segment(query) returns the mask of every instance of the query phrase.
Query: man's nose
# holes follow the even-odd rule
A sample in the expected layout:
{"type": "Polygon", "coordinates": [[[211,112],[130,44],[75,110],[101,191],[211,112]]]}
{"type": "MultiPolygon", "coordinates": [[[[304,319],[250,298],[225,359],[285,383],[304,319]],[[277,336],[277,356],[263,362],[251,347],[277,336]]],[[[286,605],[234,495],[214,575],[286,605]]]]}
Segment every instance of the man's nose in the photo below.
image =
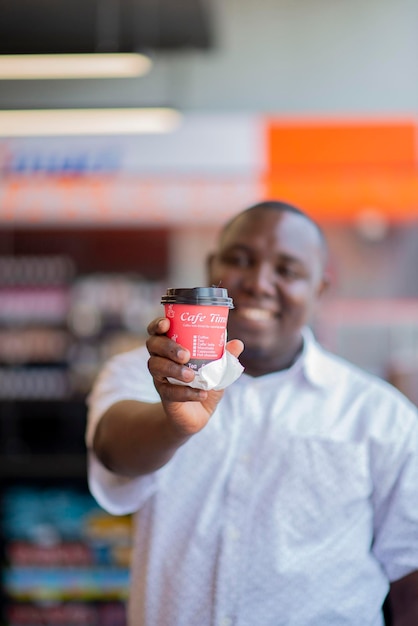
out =
{"type": "Polygon", "coordinates": [[[246,286],[256,293],[260,293],[268,295],[275,295],[276,292],[277,282],[276,272],[270,263],[256,263],[247,270],[245,281],[246,286]]]}

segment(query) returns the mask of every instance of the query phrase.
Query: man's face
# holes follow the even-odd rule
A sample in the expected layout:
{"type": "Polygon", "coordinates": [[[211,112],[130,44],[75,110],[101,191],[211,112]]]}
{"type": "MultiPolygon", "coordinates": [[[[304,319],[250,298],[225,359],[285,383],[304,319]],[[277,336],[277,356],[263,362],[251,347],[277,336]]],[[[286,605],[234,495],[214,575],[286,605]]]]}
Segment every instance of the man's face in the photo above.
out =
{"type": "Polygon", "coordinates": [[[264,373],[287,367],[301,347],[301,329],[308,321],[318,298],[324,287],[323,271],[324,251],[320,236],[314,225],[304,217],[296,214],[268,209],[258,209],[242,215],[233,222],[224,235],[217,253],[209,260],[209,282],[227,289],[229,296],[233,298],[235,308],[230,311],[228,326],[228,339],[238,338],[244,342],[245,348],[242,360],[249,371],[264,373]]]}

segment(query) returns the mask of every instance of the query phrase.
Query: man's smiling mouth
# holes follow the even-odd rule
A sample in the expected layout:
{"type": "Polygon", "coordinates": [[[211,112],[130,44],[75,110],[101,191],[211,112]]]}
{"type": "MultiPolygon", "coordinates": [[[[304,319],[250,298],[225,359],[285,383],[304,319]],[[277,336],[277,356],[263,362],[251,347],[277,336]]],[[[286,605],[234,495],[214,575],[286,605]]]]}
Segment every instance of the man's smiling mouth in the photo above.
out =
{"type": "Polygon", "coordinates": [[[278,316],[271,311],[265,309],[250,307],[239,307],[236,312],[238,316],[245,318],[245,319],[257,322],[264,322],[269,321],[274,319],[278,316]]]}

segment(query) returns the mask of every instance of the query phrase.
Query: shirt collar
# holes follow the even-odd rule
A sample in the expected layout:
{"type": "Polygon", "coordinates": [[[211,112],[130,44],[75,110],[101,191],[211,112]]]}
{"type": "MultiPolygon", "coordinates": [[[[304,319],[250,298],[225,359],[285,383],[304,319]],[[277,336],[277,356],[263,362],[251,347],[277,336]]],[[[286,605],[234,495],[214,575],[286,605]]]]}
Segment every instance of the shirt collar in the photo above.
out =
{"type": "Polygon", "coordinates": [[[317,342],[314,337],[312,330],[306,326],[303,330],[303,339],[304,343],[302,352],[298,360],[300,361],[301,367],[307,380],[315,386],[322,387],[329,387],[336,383],[337,375],[335,369],[335,364],[329,359],[321,346],[317,342]]]}
{"type": "MultiPolygon", "coordinates": [[[[293,364],[287,369],[277,371],[260,377],[262,379],[270,376],[289,377],[300,374],[311,384],[316,387],[323,388],[331,387],[337,382],[337,374],[335,370],[335,364],[316,340],[312,331],[309,327],[304,327],[302,331],[303,341],[303,347],[301,353],[293,364]]],[[[245,370],[242,379],[245,380],[250,379],[254,380],[252,376],[246,375],[245,370]]]]}

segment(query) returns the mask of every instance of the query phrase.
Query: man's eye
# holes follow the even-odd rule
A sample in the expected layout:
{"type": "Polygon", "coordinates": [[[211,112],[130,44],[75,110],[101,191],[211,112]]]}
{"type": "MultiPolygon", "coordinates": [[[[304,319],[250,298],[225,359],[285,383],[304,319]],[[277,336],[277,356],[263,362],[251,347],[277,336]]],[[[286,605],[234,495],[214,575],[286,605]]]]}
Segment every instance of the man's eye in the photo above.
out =
{"type": "Polygon", "coordinates": [[[286,265],[282,265],[277,268],[277,273],[285,278],[291,279],[295,279],[299,277],[299,273],[296,268],[286,265]]]}
{"type": "Polygon", "coordinates": [[[224,263],[232,266],[239,267],[249,267],[250,261],[246,255],[234,253],[229,253],[231,254],[224,255],[222,259],[224,263]]]}

